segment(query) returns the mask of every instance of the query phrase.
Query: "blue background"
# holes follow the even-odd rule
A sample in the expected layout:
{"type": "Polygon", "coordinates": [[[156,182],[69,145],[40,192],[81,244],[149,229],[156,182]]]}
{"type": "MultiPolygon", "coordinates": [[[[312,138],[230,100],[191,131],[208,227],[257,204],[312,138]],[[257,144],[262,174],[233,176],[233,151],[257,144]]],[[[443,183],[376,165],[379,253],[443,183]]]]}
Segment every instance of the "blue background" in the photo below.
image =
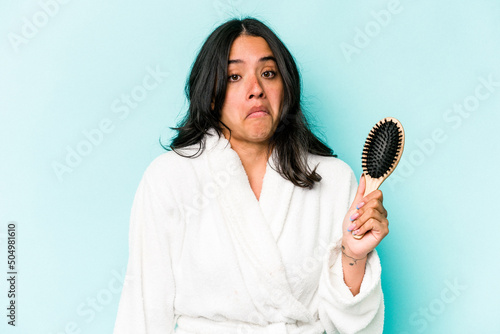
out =
{"type": "Polygon", "coordinates": [[[158,142],[160,135],[166,142],[187,107],[183,92],[186,77],[201,43],[216,26],[233,16],[253,15],[273,28],[295,56],[303,77],[303,99],[312,123],[345,162],[359,175],[361,150],[368,131],[380,119],[389,115],[402,121],[407,135],[404,157],[395,173],[382,186],[389,215],[391,233],[378,248],[382,262],[386,314],[384,333],[500,333],[498,269],[500,227],[497,214],[500,90],[500,2],[491,0],[463,1],[276,1],[213,0],[209,1],[68,1],[45,0],[39,1],[3,1],[0,5],[0,145],[2,161],[0,165],[0,277],[6,277],[6,231],[8,221],[18,222],[18,327],[6,325],[7,286],[5,278],[0,279],[1,333],[112,333],[128,252],[128,219],[136,187],[147,165],[163,151],[158,142]],[[149,89],[143,89],[143,80],[151,71],[156,72],[156,81],[148,81],[149,89]],[[123,94],[136,96],[128,107],[121,99],[123,94]],[[87,154],[77,159],[68,152],[79,149],[87,154]]]}

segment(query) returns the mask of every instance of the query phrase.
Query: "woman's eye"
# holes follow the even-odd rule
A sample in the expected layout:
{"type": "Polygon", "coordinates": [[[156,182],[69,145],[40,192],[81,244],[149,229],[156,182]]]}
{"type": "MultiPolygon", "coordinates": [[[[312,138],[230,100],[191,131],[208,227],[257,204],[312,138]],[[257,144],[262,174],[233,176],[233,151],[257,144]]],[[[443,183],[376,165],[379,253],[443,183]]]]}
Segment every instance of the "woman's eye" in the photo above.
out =
{"type": "Polygon", "coordinates": [[[266,71],[262,73],[263,77],[267,78],[271,78],[275,76],[277,74],[273,71],[266,71]]]}
{"type": "Polygon", "coordinates": [[[228,77],[229,82],[230,81],[236,81],[238,80],[240,76],[235,74],[231,75],[228,77]]]}

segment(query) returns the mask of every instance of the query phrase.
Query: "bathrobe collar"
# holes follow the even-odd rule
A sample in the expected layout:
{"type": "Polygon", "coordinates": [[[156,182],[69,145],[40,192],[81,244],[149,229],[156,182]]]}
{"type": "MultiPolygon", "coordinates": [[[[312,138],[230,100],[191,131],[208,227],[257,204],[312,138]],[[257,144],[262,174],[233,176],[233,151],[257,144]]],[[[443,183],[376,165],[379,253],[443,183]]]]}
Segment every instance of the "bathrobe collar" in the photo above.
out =
{"type": "Polygon", "coordinates": [[[209,136],[206,136],[206,150],[211,153],[209,158],[212,174],[218,172],[226,170],[239,182],[230,190],[235,190],[240,197],[244,197],[246,205],[250,205],[254,208],[256,203],[263,216],[263,221],[267,222],[268,228],[270,229],[275,241],[277,242],[281,234],[294,190],[294,186],[290,181],[285,179],[277,172],[277,167],[273,160],[277,159],[275,151],[273,152],[267,163],[259,200],[255,196],[252,190],[245,170],[237,153],[232,148],[228,140],[223,136],[219,137],[214,129],[208,129],[209,136]]]}
{"type": "Polygon", "coordinates": [[[233,245],[238,259],[242,275],[255,306],[267,322],[283,321],[291,323],[298,321],[310,322],[314,319],[305,306],[293,296],[286,275],[285,269],[277,243],[282,231],[294,189],[294,185],[275,171],[276,167],[273,160],[274,151],[266,166],[266,170],[259,201],[252,190],[246,173],[238,155],[232,148],[228,140],[223,136],[219,136],[214,129],[210,129],[206,138],[206,157],[209,169],[212,177],[223,180],[225,176],[229,181],[223,183],[217,200],[224,217],[224,222],[231,236],[233,245]]]}

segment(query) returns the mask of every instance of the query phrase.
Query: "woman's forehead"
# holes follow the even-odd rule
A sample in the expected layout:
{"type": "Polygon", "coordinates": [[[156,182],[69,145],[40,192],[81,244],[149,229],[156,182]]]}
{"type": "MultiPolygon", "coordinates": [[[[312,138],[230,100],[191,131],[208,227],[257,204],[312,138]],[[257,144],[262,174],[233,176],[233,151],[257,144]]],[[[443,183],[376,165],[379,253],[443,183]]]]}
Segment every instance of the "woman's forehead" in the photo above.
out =
{"type": "Polygon", "coordinates": [[[265,39],[261,37],[242,35],[236,38],[231,47],[229,55],[229,64],[238,64],[248,62],[260,62],[275,61],[274,55],[265,39]]]}

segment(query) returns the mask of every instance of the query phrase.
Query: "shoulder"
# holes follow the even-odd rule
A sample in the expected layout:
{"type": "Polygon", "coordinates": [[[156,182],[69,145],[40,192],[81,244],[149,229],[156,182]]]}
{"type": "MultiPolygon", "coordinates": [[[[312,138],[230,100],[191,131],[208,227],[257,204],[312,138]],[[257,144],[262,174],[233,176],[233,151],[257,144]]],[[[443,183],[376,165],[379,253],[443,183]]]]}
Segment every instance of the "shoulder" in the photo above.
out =
{"type": "Polygon", "coordinates": [[[156,157],[147,167],[144,173],[144,177],[149,179],[158,181],[161,180],[178,180],[190,174],[196,164],[199,163],[199,158],[194,158],[184,157],[173,151],[168,151],[156,157]]]}
{"type": "Polygon", "coordinates": [[[353,190],[357,188],[357,179],[351,167],[341,159],[330,156],[324,156],[310,155],[309,164],[312,169],[317,165],[316,172],[321,176],[321,180],[319,183],[319,192],[328,192],[333,191],[338,194],[345,194],[348,196],[353,190]]]}
{"type": "Polygon", "coordinates": [[[342,206],[342,210],[349,207],[358,185],[357,179],[351,167],[339,158],[328,156],[321,156],[311,155],[309,166],[312,168],[317,165],[316,172],[321,176],[321,180],[318,184],[317,191],[320,191],[322,197],[328,198],[335,197],[335,201],[331,200],[330,203],[336,202],[342,206]]]}
{"type": "Polygon", "coordinates": [[[330,156],[321,156],[317,155],[309,154],[309,165],[312,169],[317,166],[316,170],[323,178],[332,179],[330,178],[339,179],[345,179],[350,180],[354,175],[352,168],[346,163],[342,160],[338,158],[330,156]]]}
{"type": "Polygon", "coordinates": [[[176,152],[172,151],[168,151],[161,154],[154,159],[148,166],[146,170],[147,174],[161,174],[167,172],[176,170],[180,166],[187,163],[187,158],[180,156],[176,152]]]}
{"type": "Polygon", "coordinates": [[[154,158],[145,169],[138,187],[138,193],[148,196],[153,196],[158,203],[165,208],[177,207],[182,199],[193,189],[192,180],[197,180],[195,167],[200,159],[194,158],[184,157],[173,151],[167,151],[154,158]]]}

